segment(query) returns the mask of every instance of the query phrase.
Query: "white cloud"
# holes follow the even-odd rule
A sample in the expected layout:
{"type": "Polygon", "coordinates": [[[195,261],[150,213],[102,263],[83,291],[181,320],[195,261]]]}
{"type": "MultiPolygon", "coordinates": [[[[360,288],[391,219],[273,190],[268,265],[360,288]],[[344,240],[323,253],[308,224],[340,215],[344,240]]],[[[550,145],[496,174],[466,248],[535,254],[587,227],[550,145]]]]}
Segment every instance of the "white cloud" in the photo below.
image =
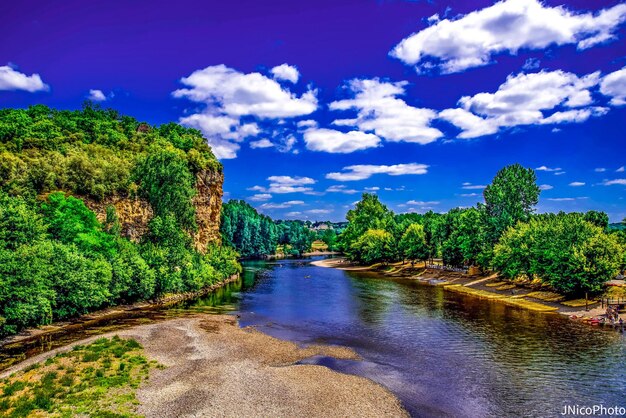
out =
{"type": "Polygon", "coordinates": [[[612,97],[610,103],[615,106],[620,106],[626,104],[626,66],[620,70],[616,71],[605,76],[600,83],[600,92],[606,96],[612,97]]]}
{"type": "Polygon", "coordinates": [[[385,82],[378,79],[355,79],[348,82],[347,87],[354,97],[349,99],[332,102],[328,107],[332,110],[356,110],[357,114],[356,118],[335,120],[333,124],[340,126],[353,126],[364,132],[372,132],[388,141],[397,142],[409,142],[423,144],[428,144],[442,137],[443,133],[429,124],[436,118],[437,113],[430,109],[412,107],[396,96],[404,95],[407,82],[385,82]]]}
{"type": "Polygon", "coordinates": [[[276,146],[269,140],[265,138],[259,140],[253,141],[252,140],[249,144],[251,149],[264,148],[268,148],[276,146]]]}
{"type": "Polygon", "coordinates": [[[302,212],[297,211],[294,211],[286,213],[286,216],[291,217],[296,217],[302,214],[302,212]]]}
{"type": "Polygon", "coordinates": [[[280,203],[265,203],[259,206],[260,209],[283,209],[298,205],[304,205],[304,201],[298,200],[291,200],[293,201],[288,201],[280,203]]]}
{"type": "Polygon", "coordinates": [[[543,191],[553,189],[553,186],[548,184],[543,184],[539,186],[539,189],[543,191]]]}
{"type": "Polygon", "coordinates": [[[304,139],[307,149],[314,151],[320,151],[332,153],[349,153],[379,146],[380,140],[376,135],[357,131],[352,131],[345,133],[340,131],[329,129],[322,129],[312,128],[304,132],[304,139]]]}
{"type": "Polygon", "coordinates": [[[275,79],[290,81],[292,83],[297,83],[300,76],[299,72],[295,66],[292,66],[285,63],[278,66],[272,68],[271,71],[275,79]]]}
{"type": "Polygon", "coordinates": [[[555,172],[554,175],[558,176],[563,175],[566,173],[563,171],[557,171],[559,172],[555,172]]]}
{"type": "Polygon", "coordinates": [[[180,119],[181,124],[198,129],[203,133],[217,158],[224,159],[229,159],[236,158],[236,153],[240,147],[239,143],[243,141],[246,137],[254,136],[260,133],[259,127],[254,123],[241,124],[238,118],[224,115],[214,115],[207,113],[197,113],[180,119]]]}
{"type": "Polygon", "coordinates": [[[326,174],[326,178],[339,181],[352,181],[363,180],[368,178],[375,174],[386,174],[394,176],[405,175],[419,175],[427,173],[428,165],[413,163],[408,164],[386,165],[355,165],[344,167],[342,172],[334,172],[326,174]]]}
{"type": "Polygon", "coordinates": [[[626,169],[626,167],[624,166],[619,167],[616,171],[617,172],[624,172],[626,169]]]}
{"type": "Polygon", "coordinates": [[[492,57],[497,54],[506,53],[515,55],[520,50],[542,50],[552,45],[576,44],[577,48],[582,50],[616,38],[615,31],[626,18],[626,4],[621,4],[593,13],[577,13],[562,6],[550,7],[537,0],[505,0],[455,19],[431,20],[432,25],[402,40],[389,54],[409,65],[414,65],[419,72],[437,69],[444,73],[459,72],[469,68],[486,65],[493,62],[492,57]]]}
{"type": "Polygon", "coordinates": [[[411,200],[407,202],[406,201],[407,205],[424,206],[431,206],[438,205],[441,203],[438,201],[421,201],[411,200]]]}
{"type": "Polygon", "coordinates": [[[478,190],[483,189],[487,187],[486,185],[474,185],[468,182],[464,182],[462,185],[463,190],[464,189],[471,190],[478,190]]]}
{"type": "Polygon", "coordinates": [[[189,77],[182,78],[180,82],[189,87],[174,91],[172,96],[180,98],[184,97],[196,102],[205,103],[211,107],[217,104],[223,113],[233,116],[239,116],[250,115],[262,118],[279,118],[300,116],[309,114],[316,110],[317,106],[316,91],[309,90],[299,97],[273,80],[259,73],[253,73],[245,74],[222,65],[217,65],[193,72],[189,77]]]}
{"type": "Polygon", "coordinates": [[[23,90],[28,92],[49,91],[49,86],[43,82],[39,74],[33,74],[28,76],[7,65],[7,66],[0,66],[0,91],[5,90],[23,90]]]}
{"type": "Polygon", "coordinates": [[[574,187],[578,187],[585,186],[586,183],[584,182],[580,182],[577,181],[569,183],[569,186],[574,187]]]}
{"type": "Polygon", "coordinates": [[[461,129],[461,133],[457,137],[462,139],[473,138],[496,133],[499,129],[498,124],[494,121],[477,116],[467,110],[459,108],[453,109],[446,109],[438,113],[440,118],[449,122],[461,129]]]}
{"type": "Polygon", "coordinates": [[[308,128],[317,127],[318,125],[317,121],[310,119],[306,120],[302,120],[297,122],[296,125],[299,128],[308,128]]]}
{"type": "Polygon", "coordinates": [[[606,168],[600,167],[599,168],[595,168],[594,171],[599,173],[607,171],[606,170],[606,168]]]}
{"type": "Polygon", "coordinates": [[[545,200],[556,201],[572,201],[576,200],[576,198],[568,197],[564,197],[560,198],[548,198],[545,200]]]}
{"type": "Polygon", "coordinates": [[[261,133],[257,123],[243,123],[241,117],[250,117],[261,119],[287,118],[306,115],[314,112],[317,108],[316,92],[310,89],[299,97],[276,81],[256,72],[245,74],[222,65],[217,65],[193,72],[189,77],[182,78],[181,81],[187,88],[177,90],[172,93],[174,97],[185,98],[205,105],[204,110],[179,119],[181,123],[201,130],[215,154],[219,159],[235,158],[241,142],[246,138],[261,133]]]}
{"type": "Polygon", "coordinates": [[[271,199],[272,197],[272,195],[267,193],[259,193],[261,194],[256,194],[250,197],[249,200],[254,201],[266,201],[271,199]]]}
{"type": "Polygon", "coordinates": [[[544,166],[537,167],[535,170],[538,171],[555,172],[563,170],[560,168],[551,168],[544,165],[544,166]]]}
{"type": "Polygon", "coordinates": [[[626,179],[615,179],[613,180],[604,180],[601,184],[605,186],[618,185],[626,185],[626,179]]]}
{"type": "Polygon", "coordinates": [[[247,189],[264,193],[284,194],[289,193],[307,193],[312,192],[312,188],[307,186],[317,182],[313,179],[308,177],[276,176],[271,176],[266,179],[269,181],[269,187],[255,186],[247,189]]]}
{"type": "Polygon", "coordinates": [[[459,196],[464,197],[476,197],[481,195],[478,193],[464,193],[466,194],[462,194],[459,196]]]}
{"type": "Polygon", "coordinates": [[[90,89],[87,98],[89,100],[98,102],[105,101],[106,101],[107,97],[106,96],[102,91],[103,90],[94,89],[90,89]]]}
{"type": "Polygon", "coordinates": [[[344,185],[333,185],[326,189],[326,192],[331,192],[347,194],[353,194],[358,193],[358,190],[353,189],[349,189],[344,185]]]}
{"type": "Polygon", "coordinates": [[[375,186],[373,187],[365,187],[364,191],[379,191],[380,189],[380,187],[375,186]]]}
{"type": "Polygon", "coordinates": [[[550,72],[543,71],[538,73],[510,75],[495,93],[479,93],[473,96],[464,96],[458,101],[459,108],[440,111],[439,116],[461,129],[460,138],[471,138],[496,133],[500,128],[534,124],[552,124],[582,122],[593,116],[599,116],[608,112],[607,108],[590,105],[592,101],[590,89],[599,83],[599,72],[580,77],[574,74],[558,70],[550,72]],[[563,111],[554,111],[558,107],[565,107],[563,111]],[[589,106],[583,109],[574,109],[582,106],[589,106]],[[553,111],[552,115],[547,113],[553,111]]]}

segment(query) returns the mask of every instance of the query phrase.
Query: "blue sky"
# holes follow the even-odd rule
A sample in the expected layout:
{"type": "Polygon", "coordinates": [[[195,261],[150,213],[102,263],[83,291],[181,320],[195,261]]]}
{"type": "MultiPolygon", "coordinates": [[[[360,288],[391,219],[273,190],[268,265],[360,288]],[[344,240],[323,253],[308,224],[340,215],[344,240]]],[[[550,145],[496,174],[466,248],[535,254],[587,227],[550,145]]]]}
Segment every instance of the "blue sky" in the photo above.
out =
{"type": "Polygon", "coordinates": [[[363,191],[375,192],[394,212],[440,210],[482,202],[482,189],[504,165],[518,162],[535,169],[542,191],[538,211],[566,211],[605,210],[613,222],[626,218],[626,144],[623,127],[626,116],[626,3],[615,1],[543,1],[531,0],[477,1],[257,1],[209,2],[182,0],[175,3],[160,1],[110,2],[102,5],[70,0],[62,3],[29,1],[0,5],[0,107],[24,107],[39,102],[56,108],[78,108],[86,97],[153,124],[175,121],[201,129],[225,166],[225,198],[243,198],[271,217],[339,221],[363,191]]]}

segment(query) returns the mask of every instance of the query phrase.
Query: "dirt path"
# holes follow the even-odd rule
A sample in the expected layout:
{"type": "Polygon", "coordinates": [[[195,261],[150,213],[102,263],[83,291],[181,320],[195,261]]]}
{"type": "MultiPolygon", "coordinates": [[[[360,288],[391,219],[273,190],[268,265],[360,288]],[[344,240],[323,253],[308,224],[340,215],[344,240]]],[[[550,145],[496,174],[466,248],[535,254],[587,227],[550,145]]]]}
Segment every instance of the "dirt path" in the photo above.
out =
{"type": "MultiPolygon", "coordinates": [[[[309,416],[358,417],[408,416],[396,397],[383,387],[365,378],[338,373],[322,366],[296,364],[299,360],[318,355],[358,361],[358,355],[350,349],[336,346],[313,346],[302,348],[293,343],[277,339],[252,329],[239,327],[234,317],[225,315],[199,315],[195,317],[170,320],[111,333],[136,339],[143,345],[147,356],[163,364],[165,368],[152,370],[149,380],[138,389],[137,396],[141,404],[137,412],[148,417],[266,417],[271,416],[294,417],[309,416]]],[[[6,374],[71,348],[68,346],[28,360],[6,371],[6,374]]],[[[88,339],[73,344],[84,344],[88,339]]]]}

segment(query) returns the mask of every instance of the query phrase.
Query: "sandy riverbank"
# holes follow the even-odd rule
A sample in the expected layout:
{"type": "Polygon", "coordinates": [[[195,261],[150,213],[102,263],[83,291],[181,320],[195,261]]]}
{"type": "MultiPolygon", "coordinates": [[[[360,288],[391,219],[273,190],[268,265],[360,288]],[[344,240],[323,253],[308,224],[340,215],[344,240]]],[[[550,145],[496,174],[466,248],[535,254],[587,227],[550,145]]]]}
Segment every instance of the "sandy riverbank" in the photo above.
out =
{"type": "Polygon", "coordinates": [[[497,275],[485,276],[472,276],[456,272],[450,272],[439,270],[409,268],[408,265],[391,264],[384,270],[380,265],[370,266],[361,266],[353,264],[344,258],[335,258],[315,261],[310,263],[320,267],[335,268],[348,271],[372,271],[389,277],[413,279],[426,283],[445,287],[449,291],[465,294],[484,299],[490,300],[533,311],[551,313],[558,313],[576,320],[585,320],[602,316],[606,310],[597,302],[591,301],[587,311],[580,300],[577,306],[568,306],[560,302],[547,300],[541,297],[545,295],[551,296],[555,294],[549,292],[535,291],[499,281],[497,275]],[[416,270],[422,270],[416,274],[416,270]]]}
{"type": "Polygon", "coordinates": [[[0,378],[34,363],[43,361],[78,344],[84,344],[97,338],[115,335],[135,339],[143,345],[145,356],[161,363],[165,368],[152,370],[148,381],[139,388],[137,395],[140,402],[137,412],[148,417],[166,417],[239,416],[256,417],[279,416],[291,417],[310,416],[365,417],[408,416],[396,397],[383,387],[365,378],[338,373],[322,366],[297,364],[300,360],[317,355],[358,361],[358,355],[350,349],[336,346],[311,346],[303,348],[293,343],[274,338],[250,328],[239,328],[234,317],[226,315],[200,315],[190,318],[176,319],[132,328],[79,341],[71,345],[29,359],[1,373],[0,378]]]}

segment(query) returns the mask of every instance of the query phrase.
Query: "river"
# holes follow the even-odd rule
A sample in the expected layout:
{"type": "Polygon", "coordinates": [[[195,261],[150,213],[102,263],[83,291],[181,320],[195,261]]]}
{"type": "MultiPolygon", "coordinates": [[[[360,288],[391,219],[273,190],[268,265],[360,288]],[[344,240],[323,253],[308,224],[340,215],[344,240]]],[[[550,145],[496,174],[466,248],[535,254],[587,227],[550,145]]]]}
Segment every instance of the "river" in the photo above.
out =
{"type": "Polygon", "coordinates": [[[430,286],[407,280],[390,279],[364,272],[349,272],[310,265],[307,260],[281,260],[270,262],[246,262],[242,280],[209,297],[163,310],[150,311],[42,339],[28,345],[3,349],[0,353],[2,361],[28,356],[94,333],[196,312],[237,312],[242,326],[253,326],[270,335],[304,344],[317,343],[336,344],[354,348],[362,357],[363,361],[345,361],[322,357],[307,359],[307,363],[320,364],[342,372],[360,375],[382,384],[398,396],[413,417],[558,416],[566,405],[591,406],[597,404],[626,407],[626,338],[620,332],[592,327],[571,321],[557,314],[537,313],[446,291],[441,287],[430,286]]]}

